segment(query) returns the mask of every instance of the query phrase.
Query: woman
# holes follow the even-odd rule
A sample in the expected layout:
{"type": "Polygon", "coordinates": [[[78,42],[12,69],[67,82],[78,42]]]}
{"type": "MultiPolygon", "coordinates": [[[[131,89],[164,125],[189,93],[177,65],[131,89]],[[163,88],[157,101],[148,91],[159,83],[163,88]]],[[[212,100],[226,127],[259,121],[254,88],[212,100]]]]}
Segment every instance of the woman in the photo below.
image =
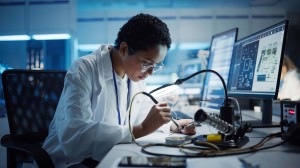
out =
{"type": "Polygon", "coordinates": [[[283,61],[282,69],[281,74],[281,86],[279,90],[278,99],[282,99],[299,100],[300,98],[300,80],[298,71],[295,65],[290,59],[289,57],[285,55],[283,61]]]}
{"type": "MultiPolygon", "coordinates": [[[[100,161],[115,144],[127,142],[131,142],[132,138],[128,126],[128,107],[133,95],[138,92],[146,90],[143,80],[157,70],[160,70],[163,66],[162,62],[166,55],[171,43],[169,31],[166,24],[156,17],[146,14],[138,14],[130,19],[120,30],[114,45],[103,45],[91,54],[80,58],[70,67],[65,78],[64,88],[53,120],[50,125],[49,134],[45,141],[43,147],[49,154],[57,167],[67,167],[81,162],[85,164],[84,158],[91,158],[95,160],[100,161]]],[[[133,108],[131,116],[133,124],[133,134],[136,139],[151,133],[161,127],[167,127],[168,130],[175,131],[177,127],[170,121],[170,108],[166,102],[159,103],[149,108],[144,107],[147,97],[139,95],[139,99],[133,102],[133,108]]],[[[178,120],[178,125],[183,126],[189,124],[192,120],[178,120]]],[[[195,128],[183,130],[184,134],[195,134],[195,128]]]]}

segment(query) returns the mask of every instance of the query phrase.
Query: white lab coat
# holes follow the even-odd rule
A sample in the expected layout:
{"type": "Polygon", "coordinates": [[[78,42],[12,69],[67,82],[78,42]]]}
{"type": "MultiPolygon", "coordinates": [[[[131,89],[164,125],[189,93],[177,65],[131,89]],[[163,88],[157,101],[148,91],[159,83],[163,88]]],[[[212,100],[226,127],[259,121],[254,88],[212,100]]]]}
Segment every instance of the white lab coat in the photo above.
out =
{"type": "MultiPolygon", "coordinates": [[[[49,134],[44,143],[43,147],[50,155],[57,167],[66,167],[75,163],[79,163],[86,158],[91,157],[97,160],[101,160],[115,144],[127,142],[131,142],[132,138],[128,126],[128,112],[124,110],[127,99],[123,95],[127,95],[127,81],[122,86],[122,80],[117,80],[118,86],[120,104],[123,104],[121,110],[121,117],[122,125],[118,125],[118,115],[116,105],[116,99],[112,73],[112,65],[110,56],[108,46],[104,45],[97,50],[89,55],[80,58],[71,66],[66,75],[65,80],[64,87],[54,118],[49,127],[49,134]],[[126,125],[123,124],[126,117],[126,125]]],[[[132,125],[142,121],[146,116],[152,105],[145,108],[145,101],[149,102],[146,96],[141,95],[136,98],[132,107],[131,121],[132,125]]],[[[130,93],[131,97],[138,92],[146,90],[143,81],[135,82],[131,81],[130,93]]],[[[170,130],[170,123],[164,126],[163,130],[170,130]]]]}
{"type": "Polygon", "coordinates": [[[281,87],[279,91],[278,98],[283,99],[300,100],[300,78],[299,73],[295,70],[291,70],[287,72],[283,79],[282,87],[281,87]]]}

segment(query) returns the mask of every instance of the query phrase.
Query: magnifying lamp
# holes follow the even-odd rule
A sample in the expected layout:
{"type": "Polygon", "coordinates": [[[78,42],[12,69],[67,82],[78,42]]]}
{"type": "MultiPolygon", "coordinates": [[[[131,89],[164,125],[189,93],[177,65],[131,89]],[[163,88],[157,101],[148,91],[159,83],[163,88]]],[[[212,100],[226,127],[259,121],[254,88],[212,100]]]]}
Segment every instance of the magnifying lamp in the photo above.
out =
{"type": "Polygon", "coordinates": [[[220,109],[220,118],[228,123],[232,124],[233,125],[234,124],[233,113],[233,106],[231,106],[231,104],[228,98],[226,85],[224,80],[220,74],[214,70],[206,69],[207,70],[202,70],[190,75],[188,77],[176,80],[175,83],[171,84],[167,84],[157,88],[149,92],[149,95],[154,96],[150,99],[155,99],[154,97],[158,96],[159,97],[168,94],[176,89],[178,89],[178,85],[180,85],[186,81],[190,79],[199,74],[208,72],[216,74],[218,76],[222,83],[224,91],[224,102],[220,109]]]}
{"type": "MultiPolygon", "coordinates": [[[[224,141],[225,145],[229,145],[227,143],[232,142],[231,140],[233,140],[233,146],[242,146],[248,142],[249,138],[243,135],[246,133],[247,125],[244,128],[240,127],[237,131],[233,128],[234,126],[233,111],[233,107],[230,102],[227,94],[227,90],[225,82],[221,75],[217,72],[213,70],[205,69],[207,70],[202,70],[195,73],[185,78],[179,79],[174,82],[176,83],[171,84],[167,84],[157,88],[153,90],[148,93],[144,92],[142,93],[144,94],[151,98],[154,103],[158,103],[158,101],[153,97],[162,97],[177,89],[178,89],[179,85],[199,74],[208,72],[216,74],[218,76],[222,83],[224,91],[224,102],[220,109],[220,117],[218,120],[207,116],[203,116],[204,113],[199,113],[199,109],[195,114],[194,119],[201,122],[203,120],[207,120],[207,122],[214,122],[219,126],[223,128],[218,130],[227,129],[223,132],[226,132],[228,136],[227,135],[227,140],[229,140],[230,141],[224,141]],[[225,125],[223,121],[227,123],[225,125]]],[[[172,120],[176,125],[176,123],[172,118],[172,120]]]]}
{"type": "Polygon", "coordinates": [[[207,70],[202,70],[195,73],[185,78],[176,80],[175,83],[171,84],[167,84],[157,88],[149,92],[149,94],[154,95],[152,94],[158,95],[167,94],[172,91],[178,88],[178,84],[179,85],[190,79],[199,74],[209,72],[216,74],[220,79],[222,83],[224,90],[225,97],[224,101],[224,105],[228,103],[230,103],[228,99],[227,92],[227,90],[225,82],[221,75],[217,72],[213,70],[205,69],[207,70]]]}

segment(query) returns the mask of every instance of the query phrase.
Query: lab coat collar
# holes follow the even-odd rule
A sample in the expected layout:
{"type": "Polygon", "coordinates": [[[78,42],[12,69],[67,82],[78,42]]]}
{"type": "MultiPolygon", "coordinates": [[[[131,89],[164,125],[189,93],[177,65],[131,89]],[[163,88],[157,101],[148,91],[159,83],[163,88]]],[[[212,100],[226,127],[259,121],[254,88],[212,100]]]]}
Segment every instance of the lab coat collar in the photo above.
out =
{"type": "Polygon", "coordinates": [[[98,70],[101,75],[101,72],[105,80],[109,80],[113,79],[112,70],[112,63],[110,55],[109,45],[101,45],[96,51],[96,57],[98,66],[98,70]]]}

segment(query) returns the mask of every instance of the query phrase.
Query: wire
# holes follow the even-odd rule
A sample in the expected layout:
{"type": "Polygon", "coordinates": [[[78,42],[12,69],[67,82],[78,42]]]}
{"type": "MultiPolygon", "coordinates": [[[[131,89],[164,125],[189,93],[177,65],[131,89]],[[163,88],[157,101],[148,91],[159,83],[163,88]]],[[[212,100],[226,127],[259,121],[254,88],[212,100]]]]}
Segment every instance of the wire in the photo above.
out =
{"type": "Polygon", "coordinates": [[[232,155],[243,154],[253,152],[266,149],[269,149],[283,144],[286,143],[286,139],[278,143],[271,146],[263,147],[265,144],[267,142],[278,136],[282,132],[270,134],[262,139],[260,142],[252,146],[245,148],[234,149],[220,150],[219,147],[212,143],[208,142],[198,142],[197,145],[201,145],[207,148],[205,149],[199,147],[191,146],[185,146],[193,143],[190,142],[179,145],[173,145],[161,143],[157,143],[144,145],[139,144],[136,140],[134,136],[133,131],[131,124],[131,114],[133,102],[136,96],[140,94],[144,94],[151,98],[153,100],[149,95],[150,94],[145,94],[145,92],[139,92],[134,95],[130,104],[129,113],[129,128],[133,143],[134,143],[139,146],[142,147],[141,151],[147,154],[149,154],[159,156],[181,157],[185,156],[190,157],[202,157],[223,156],[232,155]],[[186,155],[180,155],[164,154],[151,152],[146,150],[146,149],[150,147],[154,147],[155,146],[161,146],[175,148],[179,148],[180,152],[184,153],[186,155]],[[189,152],[189,151],[193,151],[194,152],[189,152]]]}
{"type": "Polygon", "coordinates": [[[134,95],[130,103],[129,114],[128,120],[130,120],[128,122],[129,126],[129,130],[132,137],[132,141],[137,145],[141,147],[143,147],[143,145],[141,145],[137,142],[136,141],[134,136],[133,131],[131,124],[131,116],[132,106],[134,99],[137,95],[141,94],[144,92],[139,92],[135,94],[134,95]]]}
{"type": "Polygon", "coordinates": [[[269,149],[283,144],[287,141],[282,141],[274,145],[262,148],[261,147],[267,142],[276,137],[280,133],[274,133],[276,134],[271,134],[262,139],[260,142],[252,146],[245,148],[238,149],[220,150],[198,150],[198,152],[196,154],[194,151],[195,151],[195,147],[187,147],[181,146],[179,147],[184,148],[193,151],[194,152],[190,152],[185,151],[183,152],[190,156],[208,157],[215,156],[219,156],[243,154],[257,151],[267,149],[269,149]]]}
{"type": "Polygon", "coordinates": [[[282,141],[273,145],[261,148],[259,148],[265,144],[265,143],[274,138],[275,137],[269,137],[270,135],[261,140],[258,144],[248,147],[249,148],[236,149],[218,150],[218,147],[214,147],[212,143],[207,142],[203,142],[196,145],[202,145],[205,147],[209,147],[214,149],[215,150],[210,150],[206,148],[197,147],[193,146],[185,146],[192,143],[186,143],[181,145],[177,145],[157,144],[149,144],[142,147],[142,152],[148,154],[158,156],[180,157],[194,157],[192,158],[199,157],[213,157],[222,156],[237,155],[242,154],[251,153],[262,150],[273,148],[284,144],[287,141],[282,141]],[[156,146],[162,146],[175,148],[179,148],[180,152],[181,152],[186,155],[178,155],[168,154],[156,153],[149,151],[145,150],[150,147],[154,147],[156,146]],[[188,151],[193,151],[191,152],[188,151]]]}
{"type": "Polygon", "coordinates": [[[240,106],[236,98],[232,97],[228,97],[229,99],[234,100],[235,103],[237,107],[238,111],[240,114],[240,125],[242,125],[242,115],[241,111],[240,106]]]}

